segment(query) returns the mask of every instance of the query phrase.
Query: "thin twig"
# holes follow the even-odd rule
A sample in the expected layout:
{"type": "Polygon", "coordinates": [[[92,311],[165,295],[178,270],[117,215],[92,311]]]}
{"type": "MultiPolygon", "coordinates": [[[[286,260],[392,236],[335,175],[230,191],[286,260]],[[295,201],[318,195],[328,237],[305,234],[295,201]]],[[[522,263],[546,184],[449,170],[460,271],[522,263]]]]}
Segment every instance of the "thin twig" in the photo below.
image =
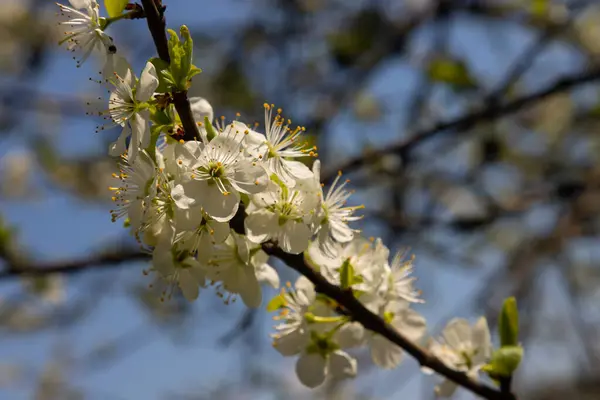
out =
{"type": "Polygon", "coordinates": [[[492,107],[487,107],[452,120],[439,122],[433,126],[426,129],[416,130],[409,138],[387,146],[383,149],[372,151],[366,154],[351,158],[324,172],[321,179],[326,183],[332,181],[340,169],[346,172],[355,170],[370,163],[374,160],[379,160],[387,154],[398,154],[402,157],[422,142],[449,130],[453,130],[458,134],[463,134],[470,128],[483,121],[487,121],[516,112],[554,94],[568,90],[580,85],[600,79],[600,67],[596,65],[593,69],[561,78],[542,89],[509,102],[492,107]]]}

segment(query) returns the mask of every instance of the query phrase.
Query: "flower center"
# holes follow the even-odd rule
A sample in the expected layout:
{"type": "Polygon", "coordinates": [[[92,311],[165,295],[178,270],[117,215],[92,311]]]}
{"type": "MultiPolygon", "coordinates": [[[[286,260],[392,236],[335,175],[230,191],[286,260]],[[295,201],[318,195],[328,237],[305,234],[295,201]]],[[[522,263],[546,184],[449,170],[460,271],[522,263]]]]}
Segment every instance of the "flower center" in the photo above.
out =
{"type": "Polygon", "coordinates": [[[225,177],[226,173],[225,169],[222,163],[220,162],[215,162],[213,161],[209,163],[209,170],[208,172],[212,179],[220,179],[224,177],[225,177]]]}

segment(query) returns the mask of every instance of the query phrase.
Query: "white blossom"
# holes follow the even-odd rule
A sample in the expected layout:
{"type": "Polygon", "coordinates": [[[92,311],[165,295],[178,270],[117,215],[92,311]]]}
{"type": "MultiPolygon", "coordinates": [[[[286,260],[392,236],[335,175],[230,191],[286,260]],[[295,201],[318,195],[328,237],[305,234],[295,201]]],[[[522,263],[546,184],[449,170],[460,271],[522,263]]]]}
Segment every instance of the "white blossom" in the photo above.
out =
{"type": "Polygon", "coordinates": [[[281,181],[287,186],[291,188],[295,186],[297,180],[302,180],[307,179],[313,176],[309,168],[301,162],[289,159],[310,156],[316,156],[316,146],[310,149],[306,149],[306,144],[298,143],[301,135],[306,129],[303,127],[290,128],[291,120],[286,120],[281,115],[281,109],[277,109],[277,114],[273,119],[272,112],[275,106],[265,103],[265,136],[255,134],[251,136],[253,145],[248,147],[250,153],[255,155],[259,158],[264,159],[266,163],[266,168],[272,173],[276,174],[281,181]]]}
{"type": "MultiPolygon", "coordinates": [[[[198,297],[199,291],[199,287],[205,287],[206,271],[197,260],[193,257],[189,251],[180,249],[173,247],[168,243],[163,243],[156,247],[153,253],[152,264],[154,270],[158,271],[163,279],[172,284],[177,284],[185,297],[189,301],[193,301],[198,297]]],[[[169,297],[172,294],[168,293],[169,297]]]]}
{"type": "MultiPolygon", "coordinates": [[[[425,318],[413,310],[409,308],[407,302],[394,302],[380,308],[379,315],[384,321],[388,323],[406,338],[414,342],[420,341],[426,332],[426,323],[425,318]]],[[[373,332],[369,332],[369,344],[372,361],[381,368],[388,369],[394,368],[398,366],[402,360],[403,352],[402,348],[397,345],[378,333],[373,332]]]]}
{"type": "MultiPolygon", "coordinates": [[[[244,236],[232,232],[224,243],[215,247],[207,268],[209,278],[213,281],[221,283],[216,287],[230,293],[226,297],[227,304],[238,293],[245,305],[252,308],[259,307],[262,301],[262,291],[260,285],[261,281],[267,283],[274,287],[279,287],[279,278],[277,272],[267,263],[268,255],[257,246],[247,241],[244,236]]],[[[221,296],[225,296],[223,292],[218,292],[221,296]]]]}
{"type": "Polygon", "coordinates": [[[110,96],[108,113],[113,121],[117,124],[123,126],[123,130],[118,140],[110,146],[110,154],[114,156],[121,154],[125,151],[125,142],[127,137],[131,135],[128,154],[131,159],[135,159],[140,148],[147,148],[150,142],[149,110],[147,104],[159,84],[154,65],[148,61],[138,81],[131,69],[127,68],[124,76],[120,76],[116,73],[110,81],[115,87],[110,96]],[[130,129],[125,125],[129,123],[130,129]]]}
{"type": "Polygon", "coordinates": [[[67,49],[71,51],[81,50],[83,54],[77,62],[78,66],[87,60],[91,53],[96,53],[106,62],[108,55],[116,53],[116,48],[112,39],[104,32],[99,15],[99,6],[96,0],[69,0],[71,7],[57,3],[63,18],[58,25],[63,26],[70,30],[64,31],[65,36],[60,42],[60,44],[67,43],[67,49]]]}
{"type": "Polygon", "coordinates": [[[245,159],[241,145],[245,134],[234,124],[229,124],[224,132],[218,135],[207,144],[200,142],[187,142],[184,146],[186,151],[177,162],[191,171],[191,180],[183,184],[182,191],[183,195],[178,199],[178,205],[183,208],[191,205],[199,205],[215,220],[224,222],[230,220],[238,210],[240,199],[240,193],[250,194],[259,193],[266,187],[268,179],[265,169],[258,163],[245,159]]]}
{"type": "MultiPolygon", "coordinates": [[[[356,210],[364,208],[364,205],[354,206],[346,206],[346,202],[352,193],[344,189],[349,180],[345,180],[342,184],[338,185],[339,180],[342,176],[340,171],[324,197],[322,189],[320,190],[320,207],[318,219],[319,230],[317,239],[322,251],[329,256],[335,256],[336,247],[334,243],[346,243],[352,240],[356,231],[348,226],[348,222],[356,221],[364,216],[354,216],[353,214],[356,210]]],[[[313,171],[316,182],[320,184],[321,166],[320,161],[316,160],[313,165],[313,171]]]]}
{"type": "Polygon", "coordinates": [[[311,225],[318,199],[314,190],[310,190],[310,186],[298,185],[292,189],[270,182],[265,191],[250,198],[255,208],[250,208],[249,213],[245,220],[245,228],[248,239],[256,243],[262,243],[271,239],[276,240],[279,246],[287,253],[298,254],[307,249],[312,234],[311,225]]]}
{"type": "MultiPolygon", "coordinates": [[[[487,322],[485,317],[481,317],[472,327],[467,320],[457,318],[450,321],[444,329],[442,334],[442,338],[430,342],[429,348],[432,354],[437,357],[445,364],[449,367],[465,373],[472,379],[477,379],[480,368],[488,362],[492,352],[492,347],[490,334],[487,322]]],[[[455,383],[446,379],[441,385],[436,388],[436,393],[440,396],[447,397],[452,395],[457,387],[455,383]]]]}

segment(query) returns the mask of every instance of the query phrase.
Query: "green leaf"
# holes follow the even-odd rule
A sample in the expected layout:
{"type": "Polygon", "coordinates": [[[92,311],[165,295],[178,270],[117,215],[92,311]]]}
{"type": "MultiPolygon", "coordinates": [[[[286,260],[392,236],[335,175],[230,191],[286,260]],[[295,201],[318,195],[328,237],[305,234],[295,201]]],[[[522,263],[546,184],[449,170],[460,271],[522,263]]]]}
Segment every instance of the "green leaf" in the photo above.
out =
{"type": "Polygon", "coordinates": [[[118,16],[121,15],[127,5],[129,1],[127,0],[104,0],[104,5],[106,9],[107,13],[110,18],[113,18],[118,16]]]}
{"type": "Polygon", "coordinates": [[[342,289],[347,289],[351,287],[353,283],[354,279],[354,269],[349,260],[345,260],[340,270],[340,285],[342,289]]]}
{"type": "Polygon", "coordinates": [[[182,62],[182,73],[185,73],[185,79],[182,83],[187,89],[190,71],[192,66],[193,56],[193,42],[188,28],[183,24],[180,29],[180,33],[184,40],[182,46],[183,53],[182,62]]]}
{"type": "Polygon", "coordinates": [[[285,306],[285,300],[281,294],[272,298],[269,302],[266,307],[267,312],[272,312],[276,311],[285,306]]]}
{"type": "Polygon", "coordinates": [[[522,346],[506,346],[495,351],[489,364],[488,364],[481,368],[485,372],[492,378],[497,380],[501,378],[510,377],[518,367],[522,359],[524,352],[522,346]]]}
{"type": "Polygon", "coordinates": [[[194,65],[192,65],[188,74],[188,80],[190,80],[196,75],[201,73],[202,71],[202,70],[194,65]]]}
{"type": "Polygon", "coordinates": [[[500,314],[498,326],[501,343],[501,347],[510,346],[518,346],[518,333],[519,325],[518,312],[516,300],[513,296],[505,300],[500,314]]]}
{"type": "Polygon", "coordinates": [[[433,59],[427,67],[427,74],[431,80],[445,83],[450,85],[457,90],[476,88],[478,85],[470,73],[466,64],[462,61],[444,57],[439,57],[434,59],[433,59]]]}

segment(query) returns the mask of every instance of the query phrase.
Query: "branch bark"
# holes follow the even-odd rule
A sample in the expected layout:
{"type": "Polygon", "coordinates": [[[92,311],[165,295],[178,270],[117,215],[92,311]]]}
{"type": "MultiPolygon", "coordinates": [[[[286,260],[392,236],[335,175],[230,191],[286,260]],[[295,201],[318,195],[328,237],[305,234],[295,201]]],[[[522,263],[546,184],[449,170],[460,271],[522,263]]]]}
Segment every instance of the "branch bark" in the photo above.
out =
{"type": "Polygon", "coordinates": [[[137,251],[122,251],[102,254],[86,258],[73,260],[66,262],[56,262],[44,264],[27,264],[11,263],[2,271],[0,271],[0,280],[21,276],[40,276],[57,273],[64,274],[74,274],[89,270],[93,267],[102,266],[104,268],[111,267],[115,267],[127,262],[141,260],[148,260],[150,255],[137,251]]]}
{"type": "MultiPolygon", "coordinates": [[[[145,12],[148,26],[153,38],[159,57],[164,61],[170,64],[170,57],[168,49],[168,43],[166,35],[166,25],[163,12],[164,8],[159,0],[142,0],[142,4],[145,12]],[[157,1],[161,11],[157,7],[157,1]]],[[[200,134],[192,113],[191,106],[187,95],[187,91],[173,92],[173,103],[180,117],[185,133],[183,140],[189,140],[200,139],[200,134]]]]}

